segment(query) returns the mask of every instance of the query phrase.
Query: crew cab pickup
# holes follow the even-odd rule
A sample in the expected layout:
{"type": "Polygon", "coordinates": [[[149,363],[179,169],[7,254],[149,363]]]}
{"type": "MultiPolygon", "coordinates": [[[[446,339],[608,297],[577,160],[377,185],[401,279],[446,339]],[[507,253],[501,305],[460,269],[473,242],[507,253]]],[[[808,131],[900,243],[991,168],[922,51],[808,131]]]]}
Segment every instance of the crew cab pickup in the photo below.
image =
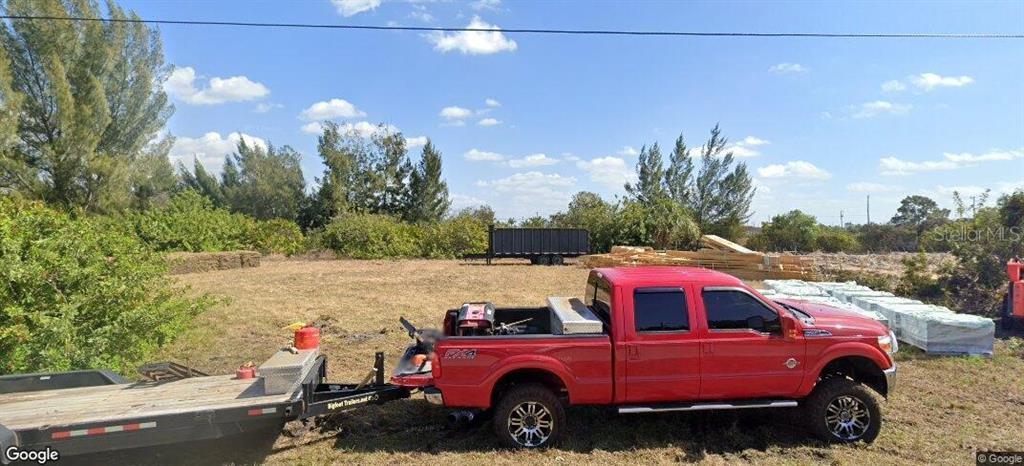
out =
{"type": "Polygon", "coordinates": [[[894,385],[896,340],[883,324],[829,306],[791,300],[770,301],[735,277],[707,269],[656,266],[594,269],[589,275],[583,299],[551,298],[546,308],[496,308],[488,303],[468,304],[447,312],[442,330],[414,330],[418,343],[407,350],[391,378],[395,385],[423,389],[428,401],[471,414],[491,410],[495,432],[504,444],[516,448],[544,447],[557,441],[566,428],[567,405],[612,405],[621,413],[754,408],[800,408],[811,432],[829,442],[872,442],[880,432],[881,416],[877,395],[887,397],[894,385]]]}

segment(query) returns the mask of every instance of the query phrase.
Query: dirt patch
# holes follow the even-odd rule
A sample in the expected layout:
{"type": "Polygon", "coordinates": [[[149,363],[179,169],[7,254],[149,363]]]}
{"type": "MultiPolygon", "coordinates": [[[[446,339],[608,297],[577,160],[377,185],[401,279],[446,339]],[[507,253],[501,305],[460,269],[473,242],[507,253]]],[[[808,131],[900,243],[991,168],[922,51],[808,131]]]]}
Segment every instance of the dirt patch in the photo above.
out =
{"type": "Polygon", "coordinates": [[[181,252],[170,253],[166,257],[170,267],[170,274],[180,274],[243,268],[260,267],[261,253],[253,251],[228,251],[226,252],[203,252],[199,253],[181,252]]]}
{"type": "MultiPolygon", "coordinates": [[[[444,428],[446,411],[430,405],[417,394],[410,400],[360,408],[331,420],[335,428],[312,432],[300,439],[280,437],[271,453],[260,460],[268,464],[351,464],[372,465],[413,464],[503,465],[542,464],[661,464],[683,462],[705,464],[970,464],[976,450],[1013,450],[1024,444],[1024,365],[1018,340],[997,341],[994,358],[931,357],[902,351],[897,389],[882,406],[886,424],[873,445],[834,446],[817,443],[800,425],[800,414],[781,411],[672,414],[641,416],[614,415],[604,408],[570,408],[568,436],[562,446],[539,452],[514,452],[499,448],[487,423],[461,431],[444,428]]],[[[271,261],[256,269],[211,271],[174,277],[197,291],[230,298],[198,319],[196,327],[153,359],[180,361],[209,373],[229,373],[246,360],[261,362],[292,338],[282,327],[294,322],[323,320],[327,330],[322,349],[330,358],[328,378],[337,381],[360,381],[372,366],[374,351],[385,351],[389,371],[410,340],[397,321],[403,315],[419,326],[440,326],[444,311],[466,301],[487,299],[504,306],[541,306],[547,296],[582,296],[587,270],[575,267],[545,267],[505,264],[490,267],[453,261],[336,261],[271,261]]]]}

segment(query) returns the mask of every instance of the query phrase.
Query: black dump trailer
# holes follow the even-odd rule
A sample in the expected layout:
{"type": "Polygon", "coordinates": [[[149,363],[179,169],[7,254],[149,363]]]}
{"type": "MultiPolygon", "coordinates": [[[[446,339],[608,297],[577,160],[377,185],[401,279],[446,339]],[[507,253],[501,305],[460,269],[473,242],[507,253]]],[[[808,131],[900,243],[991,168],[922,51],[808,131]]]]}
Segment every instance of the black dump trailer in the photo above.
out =
{"type": "Polygon", "coordinates": [[[560,265],[564,263],[564,258],[585,255],[590,253],[589,232],[585,229],[561,228],[495,228],[492,224],[489,228],[488,249],[484,257],[489,265],[493,259],[504,258],[526,258],[536,265],[560,265]]]}

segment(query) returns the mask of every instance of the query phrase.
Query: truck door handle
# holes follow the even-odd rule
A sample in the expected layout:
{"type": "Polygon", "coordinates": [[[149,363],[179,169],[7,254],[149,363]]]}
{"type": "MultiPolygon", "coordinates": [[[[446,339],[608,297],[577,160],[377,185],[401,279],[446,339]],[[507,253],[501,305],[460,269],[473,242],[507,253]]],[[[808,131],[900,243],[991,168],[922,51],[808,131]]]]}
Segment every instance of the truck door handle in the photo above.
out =
{"type": "Polygon", "coordinates": [[[639,348],[635,345],[629,345],[627,351],[627,355],[628,359],[633,360],[638,360],[639,358],[639,348]]]}

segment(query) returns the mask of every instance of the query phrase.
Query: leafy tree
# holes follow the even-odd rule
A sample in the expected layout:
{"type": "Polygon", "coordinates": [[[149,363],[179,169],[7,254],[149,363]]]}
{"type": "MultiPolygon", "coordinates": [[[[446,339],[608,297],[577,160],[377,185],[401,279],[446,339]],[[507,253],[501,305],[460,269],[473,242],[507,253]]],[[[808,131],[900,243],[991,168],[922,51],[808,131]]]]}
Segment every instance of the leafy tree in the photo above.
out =
{"type": "Polygon", "coordinates": [[[819,226],[818,234],[815,240],[815,249],[826,252],[858,252],[860,248],[858,238],[852,233],[844,228],[819,226]]]}
{"type": "Polygon", "coordinates": [[[808,252],[814,250],[819,232],[819,226],[816,218],[799,210],[794,210],[787,213],[774,216],[771,221],[762,225],[761,236],[758,246],[769,251],[791,251],[808,252]]]}
{"type": "MultiPolygon", "coordinates": [[[[377,149],[366,176],[373,181],[376,192],[376,203],[368,206],[370,212],[394,215],[401,215],[405,207],[404,202],[409,198],[407,180],[413,170],[412,165],[408,157],[405,140],[401,133],[390,131],[382,124],[372,138],[373,144],[377,149]]],[[[439,179],[440,165],[438,156],[438,163],[436,167],[439,179]]]]}
{"type": "Polygon", "coordinates": [[[520,221],[518,226],[522,228],[545,228],[549,227],[549,223],[548,219],[540,215],[536,215],[528,218],[525,218],[521,221],[520,221]]]}
{"type": "Polygon", "coordinates": [[[300,165],[300,155],[289,146],[276,147],[269,144],[265,149],[255,144],[249,144],[244,139],[239,141],[236,153],[228,156],[225,165],[225,176],[222,189],[232,211],[244,213],[259,219],[281,218],[295,220],[304,199],[304,181],[300,165]]]}
{"type": "Polygon", "coordinates": [[[664,175],[662,156],[659,145],[656,143],[648,149],[645,145],[641,149],[636,167],[638,178],[636,183],[626,183],[625,188],[630,197],[641,203],[650,203],[666,194],[662,184],[664,175]]]}
{"type": "Polygon", "coordinates": [[[700,232],[698,227],[682,206],[673,202],[666,197],[662,197],[649,204],[628,200],[616,213],[615,222],[615,242],[619,244],[636,245],[649,245],[658,249],[685,249],[696,245],[700,232]]]}
{"type": "Polygon", "coordinates": [[[222,187],[216,177],[208,173],[198,157],[196,157],[193,164],[193,171],[189,172],[179,161],[178,171],[182,180],[182,184],[186,187],[194,190],[206,197],[217,207],[226,207],[226,201],[222,187]]]}
{"type": "MultiPolygon", "coordinates": [[[[140,178],[131,172],[155,167],[152,163],[136,163],[173,111],[161,86],[167,75],[160,39],[157,31],[141,23],[90,21],[39,21],[14,19],[0,24],[0,40],[3,44],[5,63],[0,71],[0,92],[5,103],[19,103],[17,114],[17,141],[11,148],[0,153],[0,188],[11,189],[65,208],[82,207],[91,211],[114,210],[132,204],[133,181],[140,178]]],[[[6,5],[6,14],[16,16],[35,16],[101,18],[99,7],[94,2],[51,0],[9,0],[6,5]]],[[[116,20],[137,20],[139,16],[124,11],[112,1],[107,4],[107,17],[116,20]]],[[[4,112],[9,120],[13,106],[4,112]]],[[[6,123],[4,132],[11,132],[6,123]]],[[[141,175],[145,179],[155,175],[141,175]]]]}
{"type": "Polygon", "coordinates": [[[485,225],[494,225],[499,226],[495,216],[494,210],[490,206],[484,205],[465,207],[453,216],[453,219],[466,218],[471,218],[476,220],[485,225]]]}
{"type": "Polygon", "coordinates": [[[906,226],[872,223],[873,224],[858,225],[850,228],[859,236],[862,247],[866,250],[874,252],[903,251],[914,251],[918,249],[920,244],[916,231],[906,226]]]}
{"type": "Polygon", "coordinates": [[[920,237],[927,230],[943,224],[949,222],[950,209],[940,209],[935,201],[927,197],[919,195],[912,195],[904,198],[894,217],[890,221],[891,225],[904,226],[914,229],[920,237]]]}
{"type": "Polygon", "coordinates": [[[579,192],[573,196],[566,211],[554,214],[551,219],[551,225],[555,227],[568,228],[583,228],[589,231],[591,250],[595,252],[607,252],[611,247],[615,232],[614,218],[615,214],[615,207],[603,200],[598,194],[590,192],[579,192]]]}
{"type": "Polygon", "coordinates": [[[717,234],[729,238],[738,238],[742,233],[742,226],[749,218],[751,214],[750,207],[755,191],[752,180],[744,162],[735,163],[733,153],[726,152],[727,140],[721,134],[720,128],[717,124],[712,130],[710,137],[701,150],[701,166],[694,181],[690,208],[702,232],[717,234]]]}
{"type": "Polygon", "coordinates": [[[168,156],[173,140],[168,137],[144,148],[134,162],[134,170],[130,171],[131,206],[137,210],[146,210],[156,206],[166,204],[177,189],[179,180],[170,162],[168,156]]]}
{"type": "Polygon", "coordinates": [[[680,134],[676,140],[673,150],[670,156],[669,165],[668,169],[665,171],[664,182],[665,189],[671,199],[677,203],[684,206],[690,206],[692,201],[692,178],[694,167],[693,161],[682,134],[680,134]]]}
{"type": "Polygon", "coordinates": [[[14,182],[14,180],[7,180],[9,172],[17,167],[12,165],[14,160],[9,152],[17,142],[17,125],[23,96],[13,88],[13,77],[10,70],[9,57],[4,47],[0,47],[0,187],[6,186],[14,182]]]}
{"type": "Polygon", "coordinates": [[[405,203],[405,219],[414,222],[436,222],[441,220],[447,212],[451,203],[449,199],[447,186],[442,177],[442,163],[441,154],[435,148],[429,138],[422,151],[420,160],[416,168],[409,175],[408,197],[405,203]]]}

